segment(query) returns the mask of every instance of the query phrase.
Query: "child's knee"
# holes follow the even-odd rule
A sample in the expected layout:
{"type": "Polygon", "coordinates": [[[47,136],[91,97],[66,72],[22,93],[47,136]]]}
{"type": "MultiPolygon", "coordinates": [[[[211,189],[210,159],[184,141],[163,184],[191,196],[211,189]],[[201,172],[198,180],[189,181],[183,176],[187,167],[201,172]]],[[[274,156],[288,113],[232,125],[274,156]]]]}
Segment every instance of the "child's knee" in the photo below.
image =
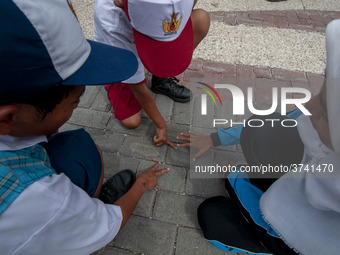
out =
{"type": "Polygon", "coordinates": [[[192,15],[191,15],[194,33],[197,33],[204,37],[208,33],[210,25],[210,19],[209,15],[205,10],[201,9],[195,9],[192,13],[192,15]]]}
{"type": "Polygon", "coordinates": [[[128,118],[121,121],[122,124],[127,128],[132,129],[136,128],[140,125],[141,121],[141,116],[139,114],[135,114],[137,115],[134,115],[128,118]]]}

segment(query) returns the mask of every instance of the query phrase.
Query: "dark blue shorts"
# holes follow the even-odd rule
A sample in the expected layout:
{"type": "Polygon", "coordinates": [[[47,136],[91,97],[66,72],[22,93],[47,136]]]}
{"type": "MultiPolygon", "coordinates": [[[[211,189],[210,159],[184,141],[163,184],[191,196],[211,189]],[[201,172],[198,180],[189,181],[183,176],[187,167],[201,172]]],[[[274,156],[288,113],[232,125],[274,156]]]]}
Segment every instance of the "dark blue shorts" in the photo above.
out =
{"type": "Polygon", "coordinates": [[[49,139],[48,143],[43,145],[45,147],[50,158],[51,164],[57,173],[64,173],[73,183],[81,188],[85,191],[92,197],[97,189],[100,180],[102,169],[102,164],[99,152],[94,142],[88,133],[83,128],[78,130],[75,130],[59,133],[53,136],[49,139]]]}

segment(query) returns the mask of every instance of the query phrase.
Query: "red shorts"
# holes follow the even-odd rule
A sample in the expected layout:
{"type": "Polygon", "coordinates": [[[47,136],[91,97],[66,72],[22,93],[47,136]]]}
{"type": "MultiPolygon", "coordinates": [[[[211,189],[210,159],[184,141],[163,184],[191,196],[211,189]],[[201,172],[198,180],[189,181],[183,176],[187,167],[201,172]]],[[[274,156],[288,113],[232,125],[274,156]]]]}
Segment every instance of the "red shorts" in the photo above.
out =
{"type": "MultiPolygon", "coordinates": [[[[114,114],[116,118],[117,119],[121,121],[130,117],[141,111],[142,107],[141,106],[135,97],[129,85],[124,83],[119,82],[114,84],[106,85],[104,86],[107,92],[107,95],[109,100],[112,105],[114,114]]],[[[141,82],[138,84],[145,83],[145,80],[141,82]]]]}

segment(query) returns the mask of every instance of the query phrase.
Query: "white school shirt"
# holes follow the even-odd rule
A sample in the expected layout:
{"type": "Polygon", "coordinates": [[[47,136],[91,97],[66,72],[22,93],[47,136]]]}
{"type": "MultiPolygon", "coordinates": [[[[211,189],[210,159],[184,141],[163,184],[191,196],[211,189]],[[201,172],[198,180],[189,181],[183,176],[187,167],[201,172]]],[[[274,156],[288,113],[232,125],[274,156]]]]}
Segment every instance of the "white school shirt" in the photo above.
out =
{"type": "MultiPolygon", "coordinates": [[[[0,254],[5,255],[9,254],[14,255],[22,254],[27,255],[33,254],[66,255],[90,254],[101,248],[111,241],[117,234],[120,228],[123,216],[119,206],[105,204],[97,199],[89,197],[87,193],[77,186],[72,183],[64,174],[54,174],[35,182],[25,189],[5,211],[0,216],[0,254]]],[[[45,137],[32,137],[31,143],[28,138],[20,145],[19,139],[6,136],[0,136],[0,150],[9,149],[11,145],[8,141],[13,141],[13,145],[15,149],[19,149],[34,145],[38,141],[44,141],[45,137]]]]}
{"type": "Polygon", "coordinates": [[[145,72],[144,66],[139,58],[134,40],[132,27],[124,11],[120,8],[114,5],[114,0],[96,0],[94,10],[94,40],[102,43],[132,51],[135,55],[138,61],[138,67],[137,71],[133,76],[126,80],[121,82],[129,84],[133,84],[142,82],[145,78],[145,72]]]}
{"type": "Polygon", "coordinates": [[[302,115],[297,119],[299,133],[302,141],[305,147],[305,151],[302,163],[304,164],[302,169],[297,172],[291,172],[286,174],[271,185],[269,189],[262,196],[260,202],[260,207],[264,218],[290,247],[302,254],[311,255],[332,255],[339,254],[340,248],[340,244],[339,240],[340,234],[340,155],[331,150],[325,145],[321,141],[308,116],[302,115]],[[316,170],[318,166],[322,168],[322,173],[316,170]],[[328,167],[333,166],[332,172],[328,167]],[[312,167],[317,171],[312,172],[312,167]],[[323,172],[325,166],[327,171],[323,172]],[[309,170],[305,170],[307,165],[309,170]]]}

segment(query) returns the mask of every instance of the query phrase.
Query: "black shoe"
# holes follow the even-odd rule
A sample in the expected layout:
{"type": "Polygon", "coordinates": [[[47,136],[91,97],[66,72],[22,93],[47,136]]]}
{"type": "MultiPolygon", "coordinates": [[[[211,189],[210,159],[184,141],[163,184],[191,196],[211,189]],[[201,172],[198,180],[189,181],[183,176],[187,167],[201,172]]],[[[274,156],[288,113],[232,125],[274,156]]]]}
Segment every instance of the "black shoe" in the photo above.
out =
{"type": "Polygon", "coordinates": [[[180,81],[178,79],[174,77],[166,78],[160,78],[156,76],[153,75],[152,78],[151,91],[152,91],[157,94],[162,94],[167,96],[174,100],[174,101],[184,103],[190,101],[192,97],[192,94],[190,90],[183,86],[176,84],[180,81]]]}
{"type": "Polygon", "coordinates": [[[109,179],[103,184],[100,195],[99,194],[99,199],[105,203],[109,204],[113,204],[115,202],[120,198],[131,188],[134,183],[136,179],[136,177],[135,173],[131,170],[127,169],[120,172],[116,174],[109,179]]]}

